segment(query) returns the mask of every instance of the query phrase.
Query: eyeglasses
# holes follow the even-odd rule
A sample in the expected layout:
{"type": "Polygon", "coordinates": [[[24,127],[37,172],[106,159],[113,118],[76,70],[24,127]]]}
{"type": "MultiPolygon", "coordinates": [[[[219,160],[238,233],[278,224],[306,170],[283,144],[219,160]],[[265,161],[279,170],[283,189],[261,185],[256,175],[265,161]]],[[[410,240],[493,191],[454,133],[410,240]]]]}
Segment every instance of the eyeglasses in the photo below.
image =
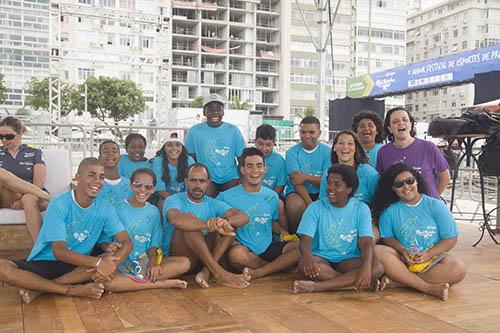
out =
{"type": "Polygon", "coordinates": [[[4,134],[6,135],[0,134],[0,140],[4,140],[3,139],[7,140],[11,140],[15,138],[17,136],[14,134],[4,134]]]}
{"type": "Polygon", "coordinates": [[[395,181],[393,184],[393,185],[395,188],[399,188],[403,187],[405,183],[408,185],[413,185],[415,183],[416,179],[414,176],[412,176],[400,181],[395,181]]]}
{"type": "Polygon", "coordinates": [[[155,186],[153,184],[149,183],[144,184],[138,181],[134,181],[133,180],[132,185],[135,189],[139,189],[143,187],[144,187],[145,190],[150,191],[151,191],[155,189],[155,186]]]}

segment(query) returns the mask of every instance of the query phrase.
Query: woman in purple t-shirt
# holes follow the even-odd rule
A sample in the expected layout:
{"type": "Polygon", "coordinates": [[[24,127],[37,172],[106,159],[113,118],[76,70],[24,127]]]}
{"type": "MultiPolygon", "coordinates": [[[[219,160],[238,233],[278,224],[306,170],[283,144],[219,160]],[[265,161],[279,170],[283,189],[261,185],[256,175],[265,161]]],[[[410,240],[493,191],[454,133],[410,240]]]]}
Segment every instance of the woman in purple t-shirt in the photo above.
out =
{"type": "Polygon", "coordinates": [[[390,142],[382,147],[378,152],[377,161],[377,170],[381,174],[391,166],[396,163],[402,162],[416,169],[421,173],[427,184],[431,196],[438,198],[444,191],[451,178],[447,161],[434,143],[416,138],[415,135],[415,120],[404,107],[397,107],[388,111],[384,121],[384,129],[390,142]]]}

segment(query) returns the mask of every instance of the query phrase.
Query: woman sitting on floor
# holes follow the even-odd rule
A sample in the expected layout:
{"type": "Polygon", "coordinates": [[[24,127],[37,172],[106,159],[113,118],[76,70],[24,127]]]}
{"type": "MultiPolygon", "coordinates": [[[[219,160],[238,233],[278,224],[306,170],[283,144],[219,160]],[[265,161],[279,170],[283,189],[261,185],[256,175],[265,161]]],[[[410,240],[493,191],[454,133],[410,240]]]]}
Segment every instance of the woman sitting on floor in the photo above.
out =
{"type": "Polygon", "coordinates": [[[386,276],[395,282],[435,296],[443,300],[447,300],[450,285],[457,284],[465,277],[466,271],[463,263],[447,253],[454,247],[457,242],[458,231],[453,216],[443,202],[428,195],[426,185],[420,173],[411,167],[403,163],[397,163],[387,169],[380,179],[374,199],[374,211],[375,217],[378,221],[383,245],[376,245],[375,250],[376,257],[384,266],[386,276]]]}

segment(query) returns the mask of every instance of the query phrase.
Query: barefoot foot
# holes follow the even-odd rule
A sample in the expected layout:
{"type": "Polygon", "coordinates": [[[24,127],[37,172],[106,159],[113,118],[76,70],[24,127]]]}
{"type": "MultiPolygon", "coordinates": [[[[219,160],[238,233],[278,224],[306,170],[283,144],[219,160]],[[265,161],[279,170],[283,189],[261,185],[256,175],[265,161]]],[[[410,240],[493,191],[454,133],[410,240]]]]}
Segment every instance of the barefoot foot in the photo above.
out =
{"type": "Polygon", "coordinates": [[[258,269],[253,269],[246,267],[242,270],[242,274],[247,278],[247,281],[251,281],[250,280],[259,278],[263,277],[263,274],[260,274],[258,269]]]}
{"type": "Polygon", "coordinates": [[[300,293],[313,292],[315,283],[314,281],[302,280],[295,280],[293,285],[294,293],[298,294],[300,293]]]}
{"type": "Polygon", "coordinates": [[[154,283],[157,285],[161,288],[175,288],[186,289],[188,284],[186,281],[178,279],[169,279],[165,280],[158,280],[154,283]]]}
{"type": "Polygon", "coordinates": [[[437,297],[444,301],[448,300],[449,292],[449,284],[447,283],[443,283],[439,284],[431,284],[427,290],[427,293],[437,297]]]}
{"type": "Polygon", "coordinates": [[[382,291],[390,285],[391,281],[388,277],[384,275],[379,279],[380,283],[379,287],[379,291],[382,291]]]}
{"type": "Polygon", "coordinates": [[[208,280],[210,276],[210,272],[205,268],[203,268],[200,272],[195,275],[195,282],[202,288],[209,288],[210,286],[208,282],[208,280]]]}
{"type": "Polygon", "coordinates": [[[373,292],[377,292],[381,290],[380,289],[381,283],[379,279],[375,279],[371,284],[369,287],[369,289],[373,291],[373,292]]]}
{"type": "Polygon", "coordinates": [[[104,285],[100,283],[87,283],[89,284],[72,285],[68,285],[68,292],[67,294],[71,296],[81,297],[85,297],[97,299],[101,298],[101,297],[104,292],[104,285]]]}
{"type": "Polygon", "coordinates": [[[242,274],[234,274],[227,272],[226,272],[217,277],[216,278],[219,284],[226,287],[241,289],[246,288],[249,286],[249,277],[242,274]]]}
{"type": "Polygon", "coordinates": [[[21,297],[24,302],[28,304],[32,302],[34,300],[40,295],[41,295],[41,292],[36,291],[27,289],[20,289],[19,292],[21,297]]]}

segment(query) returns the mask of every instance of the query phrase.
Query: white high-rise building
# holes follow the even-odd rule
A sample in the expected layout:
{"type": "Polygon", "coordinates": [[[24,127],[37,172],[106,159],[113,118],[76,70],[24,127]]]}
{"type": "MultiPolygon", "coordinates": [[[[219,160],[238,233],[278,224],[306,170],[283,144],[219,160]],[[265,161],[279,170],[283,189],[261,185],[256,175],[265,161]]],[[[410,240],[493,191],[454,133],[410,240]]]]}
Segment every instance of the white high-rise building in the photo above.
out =
{"type": "MultiPolygon", "coordinates": [[[[408,17],[407,58],[407,63],[414,63],[473,49],[491,46],[500,43],[500,0],[452,0],[446,1],[422,11],[413,14],[408,17]]],[[[472,106],[474,97],[474,87],[471,83],[464,85],[440,88],[407,94],[406,103],[408,110],[412,112],[416,119],[422,121],[430,121],[437,117],[460,116],[462,107],[472,106]]]]}
{"type": "Polygon", "coordinates": [[[4,84],[7,89],[5,102],[0,107],[4,111],[14,114],[23,107],[25,95],[25,83],[33,77],[40,79],[47,77],[49,72],[49,51],[48,47],[49,37],[48,33],[49,27],[49,0],[43,0],[29,1],[25,0],[11,1],[1,0],[0,5],[0,72],[4,77],[4,84]]]}

